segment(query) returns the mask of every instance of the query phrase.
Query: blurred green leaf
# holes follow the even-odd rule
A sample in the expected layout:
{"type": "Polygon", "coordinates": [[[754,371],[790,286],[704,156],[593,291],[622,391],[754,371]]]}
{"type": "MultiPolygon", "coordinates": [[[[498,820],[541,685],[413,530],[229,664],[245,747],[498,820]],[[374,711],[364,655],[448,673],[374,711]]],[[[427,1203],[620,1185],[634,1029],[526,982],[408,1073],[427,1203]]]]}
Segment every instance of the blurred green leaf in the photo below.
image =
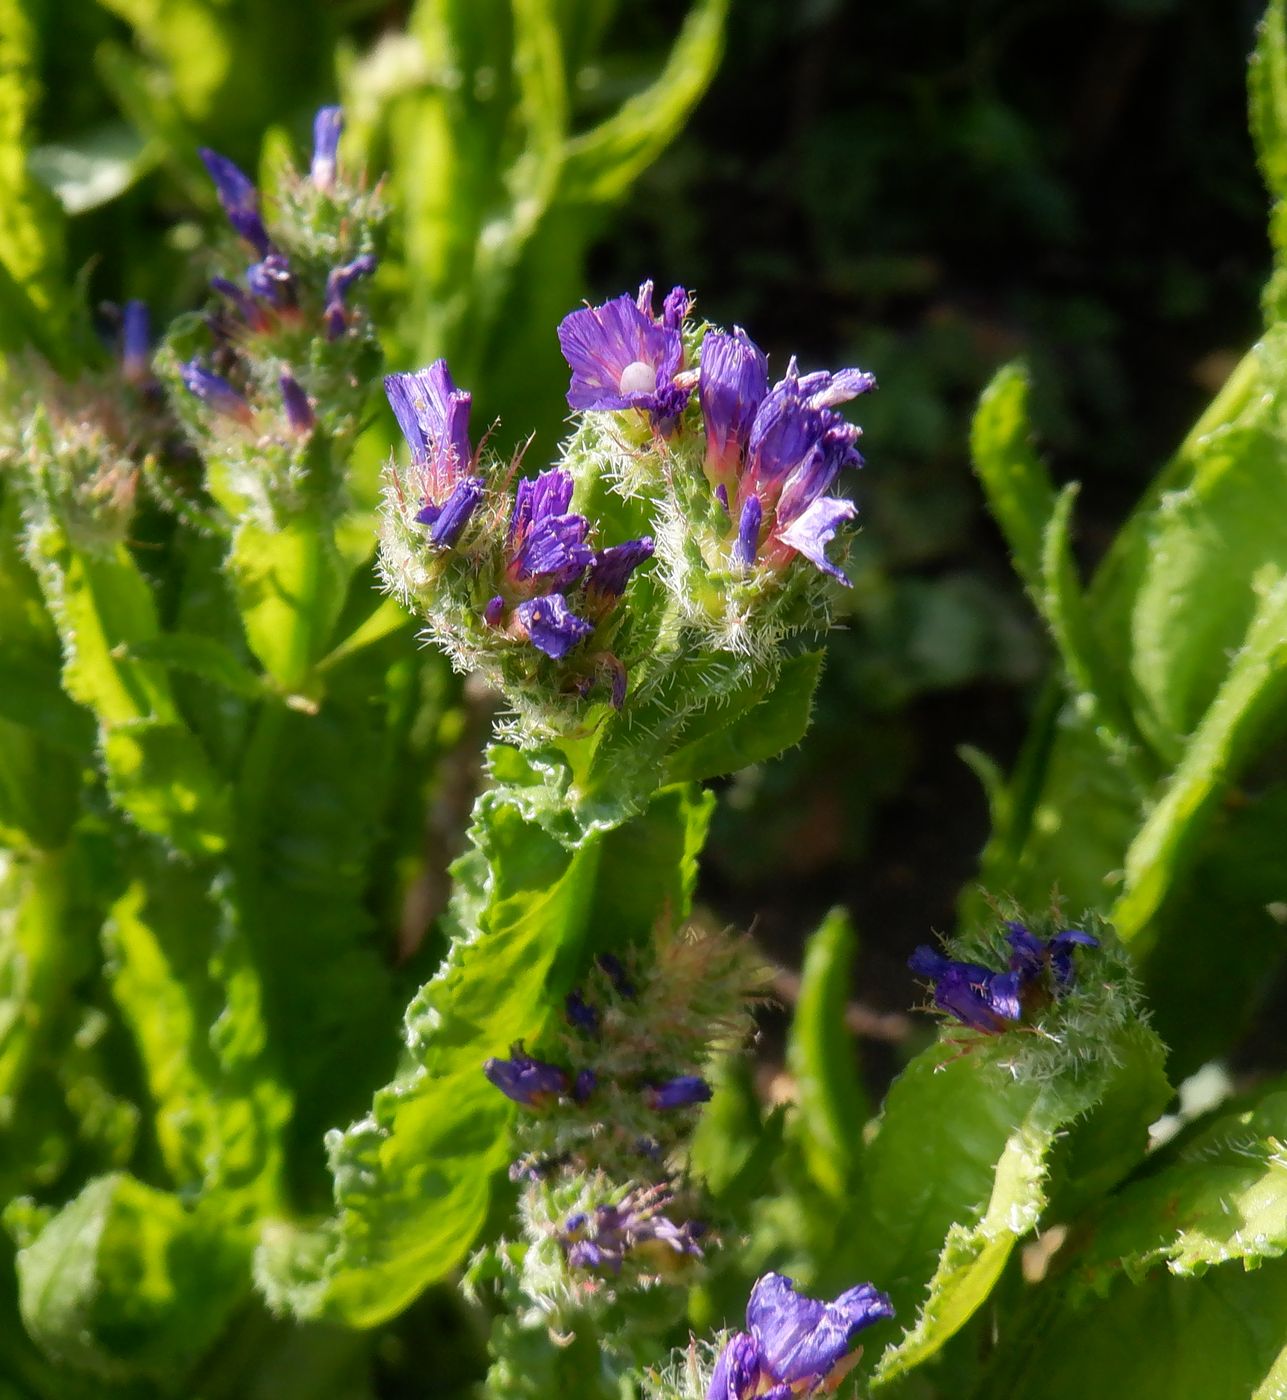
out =
{"type": "Polygon", "coordinates": [[[109,1379],[180,1372],[213,1342],[248,1287],[249,1238],[216,1213],[186,1207],[179,1199],[122,1173],[93,1179],[72,1202],[57,1213],[18,1255],[21,1315],[30,1335],[53,1360],[109,1379]]]}
{"type": "Polygon", "coordinates": [[[147,172],[153,162],[147,141],[122,123],[111,123],[96,128],[75,142],[43,145],[32,150],[29,164],[32,174],[53,193],[66,213],[72,217],[114,201],[147,172]]]}
{"type": "Polygon", "coordinates": [[[854,1128],[870,1115],[858,1073],[857,1048],[845,1025],[851,970],[857,952],[857,939],[844,909],[833,910],[810,938],[806,946],[799,990],[787,1045],[786,1064],[796,1084],[797,1115],[792,1126],[813,1179],[827,1194],[840,1199],[849,1189],[860,1150],[854,1128]]]}

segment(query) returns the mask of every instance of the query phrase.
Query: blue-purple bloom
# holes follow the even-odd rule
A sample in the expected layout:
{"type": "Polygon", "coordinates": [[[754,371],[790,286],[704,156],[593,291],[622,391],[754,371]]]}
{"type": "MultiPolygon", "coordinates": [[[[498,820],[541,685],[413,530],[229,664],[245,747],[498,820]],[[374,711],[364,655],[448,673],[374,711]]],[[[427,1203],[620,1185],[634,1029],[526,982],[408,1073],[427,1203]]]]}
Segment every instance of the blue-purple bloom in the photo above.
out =
{"type": "Polygon", "coordinates": [[[631,981],[623,963],[617,956],[609,952],[598,954],[596,961],[600,969],[609,980],[618,995],[627,1000],[636,1000],[638,993],[635,984],[631,981]]]}
{"type": "Polygon", "coordinates": [[[759,349],[740,329],[731,335],[711,331],[703,341],[698,390],[707,437],[706,473],[715,492],[737,526],[730,548],[733,562],[744,568],[757,561],[780,568],[795,554],[802,554],[820,569],[847,584],[843,572],[828,559],[826,549],[840,524],[857,514],[851,500],[825,495],[843,468],[862,464],[855,445],[861,431],[834,411],[834,406],[874,387],[874,377],[858,369],[800,375],[793,359],[784,378],[770,389],[767,385],[767,361],[759,349]]]}
{"type": "Polygon", "coordinates": [[[654,425],[665,428],[675,421],[686,404],[692,390],[674,383],[682,365],[683,345],[680,324],[689,299],[681,287],[668,294],[661,323],[651,312],[652,283],[645,283],[637,299],[624,294],[597,307],[585,307],[566,316],[557,331],[561,349],[573,373],[566,400],[575,411],[637,409],[648,413],[654,425]]]}
{"type": "Polygon", "coordinates": [[[568,511],[573,491],[571,474],[559,467],[542,472],[536,479],[523,479],[518,485],[508,533],[512,573],[517,580],[544,579],[558,591],[570,588],[579,582],[595,553],[585,542],[589,524],[583,516],[568,511]]]}
{"type": "Polygon", "coordinates": [[[692,1106],[709,1101],[712,1096],[711,1086],[699,1075],[681,1075],[658,1084],[650,1085],[645,1091],[645,1098],[651,1110],[661,1112],[692,1106]]]}
{"type": "Polygon", "coordinates": [[[483,1065],[483,1072],[491,1083],[514,1102],[530,1107],[544,1107],[557,1098],[566,1096],[571,1092],[572,1085],[567,1071],[561,1067],[537,1060],[526,1054],[521,1042],[511,1047],[509,1059],[491,1058],[483,1065]]]}
{"type": "Polygon", "coordinates": [[[482,480],[474,473],[474,455],[468,434],[472,395],[456,388],[445,360],[439,359],[426,369],[417,372],[388,375],[384,380],[386,395],[402,433],[411,450],[412,463],[422,482],[422,503],[415,520],[430,527],[430,541],[447,548],[456,542],[484,493],[482,480]]]}
{"type": "Polygon", "coordinates": [[[249,404],[226,379],[203,366],[196,358],[180,365],[180,375],[185,388],[197,398],[221,415],[233,418],[244,424],[248,424],[252,417],[249,404]]]}
{"type": "Polygon", "coordinates": [[[895,1315],[889,1297],[867,1282],[849,1290],[831,1302],[817,1301],[797,1292],[793,1280],[783,1275],[769,1272],[754,1284],[747,1307],[747,1331],[735,1334],[720,1353],[707,1394],[707,1400],[785,1399],[831,1393],[858,1358],[849,1355],[856,1335],[865,1328],[895,1315]]]}
{"type": "Polygon", "coordinates": [[[656,545],[651,537],[644,537],[605,548],[595,553],[590,563],[586,586],[588,590],[606,597],[619,597],[624,591],[630,577],[636,568],[653,556],[656,545]]]}
{"type": "Polygon", "coordinates": [[[579,1105],[584,1105],[590,1098],[597,1086],[598,1079],[594,1070],[586,1068],[577,1073],[571,1095],[574,1102],[579,1105]]]}
{"type": "Polygon", "coordinates": [[[300,436],[306,436],[311,432],[315,424],[315,415],[306,393],[295,378],[288,373],[283,373],[278,380],[288,421],[292,430],[300,436]]]}
{"type": "Polygon", "coordinates": [[[616,1205],[601,1204],[588,1212],[577,1212],[568,1218],[558,1236],[570,1268],[619,1275],[627,1255],[642,1255],[651,1265],[686,1256],[700,1258],[703,1252],[697,1241],[705,1231],[700,1222],[690,1221],[678,1225],[663,1212],[670,1199],[664,1189],[653,1187],[632,1192],[616,1205]]]}
{"type": "Polygon", "coordinates": [[[287,256],[278,252],[271,252],[247,269],[246,279],[248,287],[253,294],[262,298],[276,309],[294,305],[294,285],[287,256]]]}
{"type": "Polygon", "coordinates": [[[561,660],[574,647],[593,631],[592,625],[571,612],[563,595],[555,592],[519,603],[515,610],[517,620],[532,645],[554,660],[561,660]]]}
{"type": "Polygon", "coordinates": [[[359,256],[348,263],[337,266],[328,274],[325,296],[324,321],[325,333],[328,340],[334,340],[343,335],[348,326],[348,314],[345,302],[348,291],[357,280],[372,275],[377,265],[377,260],[373,254],[368,253],[359,256]]]}
{"type": "Polygon", "coordinates": [[[121,367],[126,378],[137,385],[151,378],[151,342],[149,310],[146,304],[139,300],[128,300],[122,309],[121,330],[121,367]]]}
{"type": "Polygon", "coordinates": [[[933,983],[934,1004],[970,1028],[988,1033],[998,1033],[1021,1021],[1024,1015],[1070,990],[1074,977],[1073,950],[1078,946],[1099,946],[1096,937],[1078,930],[1065,930],[1043,941],[1017,921],[1008,921],[1006,937],[1011,949],[1008,968],[1004,971],[950,959],[927,945],[916,948],[908,962],[913,971],[933,983]]]}
{"type": "Polygon", "coordinates": [[[568,1023],[575,1028],[592,1036],[598,1034],[599,1026],[599,1014],[596,1008],[586,1001],[579,988],[574,988],[567,996],[565,1002],[565,1013],[568,1023]]]}
{"type": "Polygon", "coordinates": [[[936,1005],[970,1028],[988,1033],[999,1033],[1021,1019],[1022,1009],[1019,997],[1019,975],[1012,971],[998,972],[980,965],[951,960],[927,945],[922,945],[915,950],[909,959],[909,966],[913,972],[933,983],[933,997],[936,1005]]]}
{"type": "Polygon", "coordinates": [[[256,249],[262,259],[272,251],[272,245],[261,216],[258,192],[254,184],[231,160],[208,148],[199,148],[199,154],[215,185],[217,196],[233,229],[256,249]]]}
{"type": "Polygon", "coordinates": [[[339,106],[326,106],[317,111],[314,121],[314,140],[310,174],[313,185],[319,190],[330,191],[335,183],[338,144],[343,128],[343,111],[339,106]]]}

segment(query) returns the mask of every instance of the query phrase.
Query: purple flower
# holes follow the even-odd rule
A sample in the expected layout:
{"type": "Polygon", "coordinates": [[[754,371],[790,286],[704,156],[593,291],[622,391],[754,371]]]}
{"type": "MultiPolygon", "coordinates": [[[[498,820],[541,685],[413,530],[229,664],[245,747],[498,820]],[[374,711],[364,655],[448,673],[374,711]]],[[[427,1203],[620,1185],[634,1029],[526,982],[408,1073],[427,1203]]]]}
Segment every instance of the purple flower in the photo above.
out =
{"type": "Polygon", "coordinates": [[[415,521],[429,526],[429,536],[432,544],[445,548],[455,544],[485,493],[484,483],[477,477],[466,477],[459,480],[441,506],[427,503],[416,514],[415,521]]]}
{"type": "Polygon", "coordinates": [[[377,265],[377,260],[373,254],[367,253],[331,270],[327,279],[323,317],[327,340],[334,340],[343,335],[348,326],[348,316],[345,301],[348,291],[357,280],[372,275],[377,265]]]}
{"type": "Polygon", "coordinates": [[[214,183],[218,198],[233,229],[256,249],[262,259],[273,250],[260,213],[258,193],[253,183],[232,161],[208,148],[199,148],[199,154],[214,183]]]}
{"type": "Polygon", "coordinates": [[[585,541],[589,524],[582,515],[567,512],[573,490],[572,476],[566,471],[555,467],[542,473],[535,480],[525,479],[519,483],[508,532],[512,573],[517,580],[544,579],[555,589],[563,590],[576,585],[595,555],[585,541]]]}
{"type": "Polygon", "coordinates": [[[334,184],[336,173],[336,161],[338,144],[343,128],[343,112],[339,106],[326,106],[317,111],[314,121],[314,140],[310,174],[313,185],[319,190],[329,192],[334,184]]]}
{"type": "Polygon", "coordinates": [[[586,588],[607,597],[619,597],[624,591],[629,578],[636,568],[653,556],[655,548],[653,538],[645,536],[639,539],[608,547],[595,553],[590,563],[586,588]]]}
{"type": "Polygon", "coordinates": [[[568,1023],[575,1028],[592,1036],[598,1034],[599,1026],[599,1013],[594,1007],[585,1001],[580,989],[573,989],[565,999],[565,1013],[568,1023]]]}
{"type": "Polygon", "coordinates": [[[1032,933],[1019,921],[1007,921],[1007,940],[1011,946],[1010,969],[1019,974],[1022,984],[1037,982],[1048,967],[1053,975],[1055,995],[1070,988],[1074,979],[1073,949],[1078,946],[1099,947],[1099,939],[1080,930],[1064,930],[1043,941],[1032,933]]]}
{"type": "Polygon", "coordinates": [[[987,1033],[1000,1033],[1021,1019],[1020,974],[1014,971],[998,972],[980,965],[955,961],[946,957],[926,944],[913,951],[908,964],[912,971],[934,984],[933,993],[935,1004],[968,1027],[987,1033]]]}
{"type": "Polygon", "coordinates": [[[576,1104],[583,1105],[588,1101],[597,1086],[597,1075],[592,1069],[586,1068],[578,1072],[574,1083],[571,1096],[576,1104]]]}
{"type": "Polygon", "coordinates": [[[732,557],[734,562],[742,568],[748,568],[754,563],[757,556],[763,511],[758,496],[750,495],[744,503],[740,515],[737,534],[732,547],[732,557]]]}
{"type": "Polygon", "coordinates": [[[273,251],[247,269],[246,279],[248,287],[253,294],[262,298],[272,306],[279,308],[293,305],[295,300],[293,281],[287,256],[273,251]]]}
{"type": "Polygon", "coordinates": [[[123,307],[121,325],[121,365],[125,377],[135,385],[149,380],[151,372],[151,348],[150,319],[147,305],[139,300],[128,300],[123,307]]]}
{"type": "Polygon", "coordinates": [[[747,449],[756,412],[768,391],[767,358],[739,327],[732,335],[711,331],[702,340],[698,391],[706,435],[706,471],[714,487],[723,486],[727,498],[728,487],[735,482],[747,449]]]}
{"type": "Polygon", "coordinates": [[[490,1082],[510,1099],[524,1106],[543,1107],[555,1099],[568,1095],[571,1085],[567,1071],[558,1066],[537,1060],[525,1054],[521,1042],[511,1048],[509,1060],[493,1058],[486,1061],[482,1070],[490,1082]]]}
{"type": "Polygon", "coordinates": [[[747,1307],[747,1331],[735,1334],[725,1346],[717,1362],[708,1391],[708,1400],[749,1400],[753,1398],[809,1396],[832,1392],[857,1358],[849,1356],[855,1336],[866,1327],[895,1315],[889,1298],[870,1284],[862,1284],[825,1303],[798,1293],[791,1278],[770,1272],[755,1283],[747,1307]]]}
{"type": "Polygon", "coordinates": [[[301,437],[311,433],[315,423],[315,415],[306,393],[290,373],[283,373],[278,380],[288,421],[292,430],[301,437]]]}
{"type": "Polygon", "coordinates": [[[596,961],[600,969],[608,979],[619,996],[632,1001],[637,999],[637,989],[630,979],[622,962],[615,954],[605,952],[598,955],[596,961]]]}
{"type": "Polygon", "coordinates": [[[729,510],[729,483],[737,483],[736,533],[731,545],[732,562],[746,568],[757,561],[778,569],[798,553],[846,585],[843,572],[827,558],[826,549],[840,524],[857,514],[852,501],[824,495],[843,468],[862,464],[855,445],[860,433],[831,407],[873,387],[873,376],[853,369],[800,376],[793,359],[782,381],[765,391],[766,369],[761,352],[739,330],[733,337],[711,332],[704,342],[700,390],[708,443],[706,468],[722,504],[729,510]]]}
{"type": "Polygon", "coordinates": [[[656,1112],[667,1111],[710,1101],[713,1093],[709,1085],[702,1077],[694,1075],[682,1075],[656,1085],[650,1085],[645,1091],[645,1098],[650,1109],[656,1112]]]}
{"type": "Polygon", "coordinates": [[[252,415],[249,405],[227,380],[204,367],[197,359],[180,364],[180,375],[186,389],[216,412],[245,424],[251,423],[252,415]]]}
{"type": "Polygon", "coordinates": [[[591,1211],[577,1212],[568,1218],[558,1236],[569,1268],[619,1275],[628,1256],[644,1262],[651,1272],[685,1256],[701,1258],[703,1252],[697,1241],[705,1231],[699,1221],[675,1222],[663,1212],[671,1200],[665,1188],[651,1187],[630,1192],[619,1204],[600,1204],[591,1211]]]}
{"type": "Polygon", "coordinates": [[[471,394],[456,388],[445,360],[440,359],[422,371],[389,375],[384,379],[386,394],[422,482],[422,505],[416,516],[418,523],[429,525],[432,543],[447,546],[455,542],[484,494],[483,482],[472,472],[474,456],[469,437],[471,394]]]}
{"type": "MultiPolygon", "coordinates": [[[[562,352],[573,372],[566,400],[577,411],[637,409],[648,413],[655,425],[665,427],[681,414],[691,391],[673,383],[682,363],[683,345],[679,326],[658,322],[629,295],[622,295],[598,307],[589,307],[570,313],[559,326],[558,336],[562,352]]],[[[649,304],[651,300],[651,284],[645,284],[649,304]]]]}
{"type": "Polygon", "coordinates": [[[522,602],[515,609],[517,620],[533,645],[549,657],[559,661],[575,646],[593,631],[592,625],[570,612],[563,594],[556,592],[522,602]]]}

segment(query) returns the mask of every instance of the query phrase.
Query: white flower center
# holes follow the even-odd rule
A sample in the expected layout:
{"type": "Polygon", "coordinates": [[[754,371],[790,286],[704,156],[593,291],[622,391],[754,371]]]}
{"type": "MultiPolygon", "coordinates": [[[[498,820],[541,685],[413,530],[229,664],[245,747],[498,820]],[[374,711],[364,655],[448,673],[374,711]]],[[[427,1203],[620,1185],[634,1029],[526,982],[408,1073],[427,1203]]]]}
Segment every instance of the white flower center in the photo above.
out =
{"type": "Polygon", "coordinates": [[[651,365],[641,361],[633,361],[623,369],[620,379],[620,390],[621,394],[642,393],[651,393],[655,391],[657,383],[656,369],[651,365]]]}

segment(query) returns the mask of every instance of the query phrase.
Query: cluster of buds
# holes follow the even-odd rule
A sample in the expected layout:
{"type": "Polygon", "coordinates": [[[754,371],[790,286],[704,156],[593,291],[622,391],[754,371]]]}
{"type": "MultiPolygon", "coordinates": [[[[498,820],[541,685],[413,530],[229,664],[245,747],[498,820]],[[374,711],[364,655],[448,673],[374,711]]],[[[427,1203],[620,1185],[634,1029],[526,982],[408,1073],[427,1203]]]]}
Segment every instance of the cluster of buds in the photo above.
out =
{"type": "Polygon", "coordinates": [[[489,1082],[522,1108],[515,1136],[521,1151],[510,1174],[524,1185],[519,1205],[528,1244],[522,1290],[567,1327],[572,1313],[612,1298],[622,1284],[645,1285],[691,1272],[709,1244],[700,1187],[686,1175],[687,1149],[700,1107],[712,1094],[703,1070],[714,1052],[731,1050],[747,1038],[753,1003],[763,995],[766,973],[748,940],[718,932],[663,929],[647,951],[599,955],[582,984],[567,995],[561,1027],[549,1035],[539,1058],[518,1046],[483,1067],[489,1082]]]}
{"type": "Polygon", "coordinates": [[[227,468],[227,493],[221,503],[235,512],[248,509],[270,521],[293,509],[304,491],[339,502],[344,488],[338,472],[327,473],[329,453],[318,440],[350,442],[359,429],[363,402],[380,356],[374,331],[353,292],[376,268],[376,241],[383,214],[378,192],[347,180],[337,158],[342,122],[341,109],[327,106],[316,115],[312,161],[308,172],[282,171],[273,228],[265,221],[258,188],[231,160],[207,148],[200,152],[230,226],[254,258],[240,269],[233,265],[210,280],[218,305],[204,318],[181,318],[158,365],[177,386],[176,409],[194,439],[227,468]]]}
{"type": "Polygon", "coordinates": [[[591,520],[572,508],[577,483],[566,469],[555,467],[513,484],[513,470],[483,460],[483,444],[473,446],[470,435],[471,394],[456,387],[445,361],[440,360],[421,372],[388,375],[385,390],[410,453],[407,466],[391,471],[381,555],[385,583],[407,603],[420,605],[431,636],[461,669],[478,669],[516,702],[530,685],[580,701],[599,690],[620,710],[627,694],[627,668],[620,651],[630,641],[620,603],[635,570],[653,556],[653,540],[648,536],[608,544],[595,541],[591,520]]]}
{"type": "Polygon", "coordinates": [[[1033,921],[1010,911],[987,928],[954,939],[945,953],[923,944],[909,958],[910,969],[928,983],[935,1008],[978,1037],[973,1046],[993,1045],[998,1060],[1017,1078],[1045,1080],[1115,1057],[1123,1029],[1144,1019],[1137,983],[1114,930],[1096,916],[1084,920],[1095,930],[1064,927],[1056,909],[1034,932],[1033,921]]]}

